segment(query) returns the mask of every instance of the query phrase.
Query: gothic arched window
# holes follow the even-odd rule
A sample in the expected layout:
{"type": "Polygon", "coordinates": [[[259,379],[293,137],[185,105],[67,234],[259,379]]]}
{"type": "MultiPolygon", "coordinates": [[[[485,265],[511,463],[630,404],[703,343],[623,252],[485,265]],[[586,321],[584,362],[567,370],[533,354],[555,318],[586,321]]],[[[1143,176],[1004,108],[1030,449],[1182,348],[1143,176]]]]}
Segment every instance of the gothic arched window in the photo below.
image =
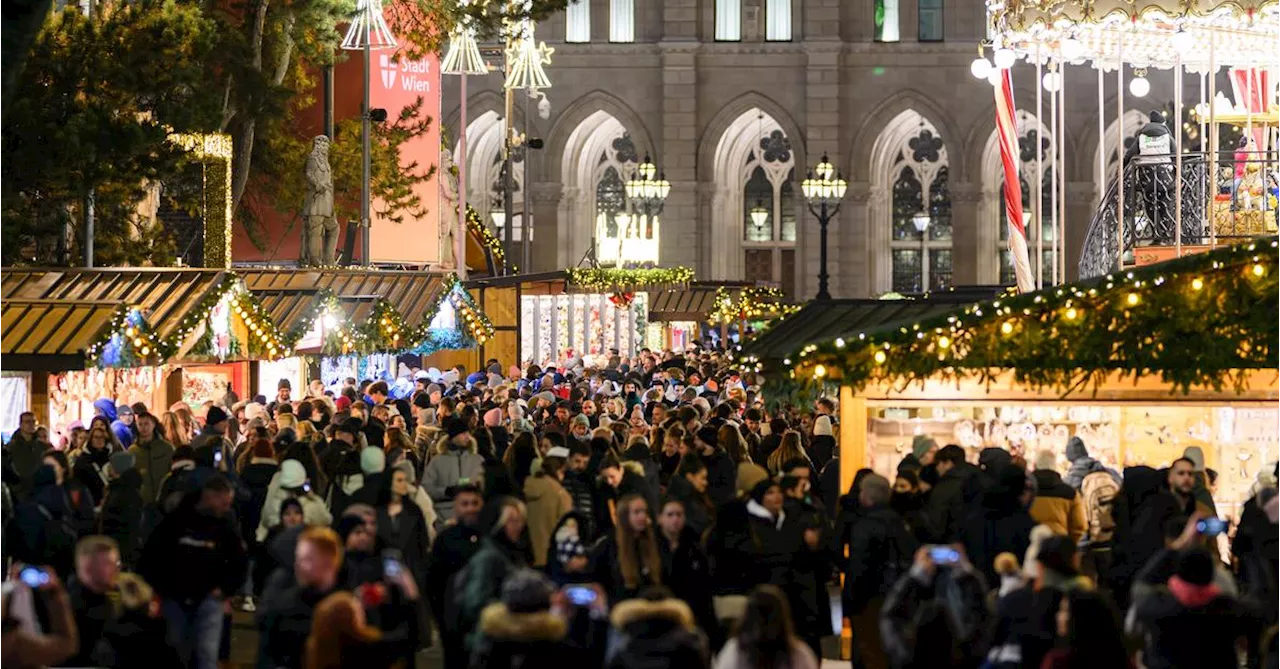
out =
{"type": "Polygon", "coordinates": [[[918,117],[918,125],[909,132],[901,132],[890,146],[894,157],[891,167],[890,214],[891,290],[902,293],[916,293],[945,288],[951,285],[952,266],[951,239],[952,234],[950,198],[948,187],[948,161],[945,143],[937,131],[922,117],[918,117]]]}

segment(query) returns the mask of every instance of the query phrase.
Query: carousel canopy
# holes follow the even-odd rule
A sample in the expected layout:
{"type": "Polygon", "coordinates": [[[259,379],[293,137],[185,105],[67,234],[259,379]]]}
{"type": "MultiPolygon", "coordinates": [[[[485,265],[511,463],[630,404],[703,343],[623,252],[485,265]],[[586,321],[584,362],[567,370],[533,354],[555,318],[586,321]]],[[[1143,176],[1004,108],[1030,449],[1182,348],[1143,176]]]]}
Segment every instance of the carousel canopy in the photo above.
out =
{"type": "Polygon", "coordinates": [[[1275,66],[1277,39],[1280,35],[1280,3],[1275,0],[1144,0],[1138,4],[1127,0],[1048,0],[1040,3],[1021,0],[988,0],[987,7],[991,38],[997,49],[1004,48],[1031,61],[1052,59],[1075,63],[1089,62],[1110,71],[1123,62],[1139,68],[1173,68],[1180,62],[1192,72],[1208,72],[1211,62],[1218,68],[1275,66]]]}
{"type": "Polygon", "coordinates": [[[912,320],[868,329],[854,337],[842,336],[794,349],[789,362],[795,379],[837,382],[859,388],[871,383],[906,384],[934,379],[953,380],[967,378],[989,383],[1007,369],[1019,385],[1067,393],[1097,384],[1116,371],[1123,376],[1156,376],[1173,389],[1188,391],[1191,387],[1238,388],[1247,381],[1248,370],[1277,368],[1277,341],[1280,337],[1280,255],[1273,237],[1026,294],[1008,295],[912,320]]]}

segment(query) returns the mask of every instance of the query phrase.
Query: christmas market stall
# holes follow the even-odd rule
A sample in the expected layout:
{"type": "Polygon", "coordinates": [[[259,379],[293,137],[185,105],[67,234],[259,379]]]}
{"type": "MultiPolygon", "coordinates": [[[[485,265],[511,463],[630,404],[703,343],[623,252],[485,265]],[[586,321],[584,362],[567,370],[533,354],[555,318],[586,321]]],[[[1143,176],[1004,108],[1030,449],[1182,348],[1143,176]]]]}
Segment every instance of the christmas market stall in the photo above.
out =
{"type": "Polygon", "coordinates": [[[295,356],[272,364],[260,363],[256,375],[258,393],[272,397],[284,380],[299,388],[313,378],[321,378],[327,386],[340,385],[345,377],[396,380],[414,368],[446,367],[461,363],[473,369],[478,365],[475,348],[494,335],[487,318],[462,290],[457,278],[436,273],[371,270],[326,269],[322,270],[245,270],[246,282],[272,318],[286,334],[295,356]]]}
{"type": "Polygon", "coordinates": [[[1021,295],[1004,295],[959,308],[915,314],[906,319],[871,327],[829,328],[812,337],[796,331],[790,353],[779,365],[766,365],[776,395],[794,395],[839,389],[842,487],[849,485],[856,470],[866,465],[889,475],[919,434],[963,446],[973,458],[982,447],[1002,447],[1032,459],[1041,448],[1053,451],[1065,471],[1064,447],[1069,437],[1081,437],[1092,455],[1112,467],[1139,463],[1164,467],[1190,446],[1201,448],[1206,466],[1218,472],[1217,508],[1221,514],[1234,517],[1259,472],[1270,469],[1280,452],[1277,436],[1277,339],[1280,334],[1277,241],[1272,237],[1021,295]]]}
{"type": "Polygon", "coordinates": [[[161,410],[180,400],[196,403],[234,393],[242,396],[248,389],[248,360],[278,358],[288,353],[282,336],[235,274],[220,269],[7,269],[0,274],[4,303],[4,371],[29,373],[29,407],[51,426],[51,436],[56,440],[72,421],[85,422],[94,416],[93,403],[104,397],[118,405],[139,402],[161,410]]]}
{"type": "MultiPolygon", "coordinates": [[[[493,304],[515,316],[511,327],[500,321],[495,327],[500,338],[507,330],[513,333],[512,344],[518,343],[518,359],[522,367],[535,363],[540,365],[586,355],[608,355],[614,349],[621,355],[632,355],[644,346],[651,299],[661,291],[683,290],[693,279],[693,270],[686,268],[613,268],[593,267],[541,273],[476,279],[466,282],[487,312],[495,314],[493,304]]],[[[516,360],[517,349],[512,345],[510,357],[492,356],[500,360],[516,360]]]]}

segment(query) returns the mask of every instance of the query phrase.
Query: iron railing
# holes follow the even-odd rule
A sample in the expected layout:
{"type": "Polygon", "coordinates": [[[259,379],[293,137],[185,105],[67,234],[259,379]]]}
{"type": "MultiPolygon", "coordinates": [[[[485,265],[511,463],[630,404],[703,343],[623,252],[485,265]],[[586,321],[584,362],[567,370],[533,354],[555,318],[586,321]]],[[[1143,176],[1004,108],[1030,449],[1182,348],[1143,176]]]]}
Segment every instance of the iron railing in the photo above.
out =
{"type": "Polygon", "coordinates": [[[1174,193],[1176,169],[1174,160],[1145,162],[1131,159],[1125,166],[1122,181],[1111,180],[1091,221],[1084,241],[1078,266],[1080,279],[1099,276],[1120,268],[1120,259],[1130,263],[1137,248],[1149,246],[1198,246],[1275,233],[1277,228],[1277,209],[1275,203],[1277,156],[1275,152],[1263,153],[1222,153],[1218,160],[1214,185],[1210,188],[1210,166],[1206,154],[1183,154],[1181,187],[1174,193]],[[1124,187],[1123,218],[1120,222],[1117,188],[1124,187]],[[1123,245],[1116,244],[1117,233],[1122,230],[1123,245]],[[1180,212],[1181,236],[1176,221],[1180,212]]]}

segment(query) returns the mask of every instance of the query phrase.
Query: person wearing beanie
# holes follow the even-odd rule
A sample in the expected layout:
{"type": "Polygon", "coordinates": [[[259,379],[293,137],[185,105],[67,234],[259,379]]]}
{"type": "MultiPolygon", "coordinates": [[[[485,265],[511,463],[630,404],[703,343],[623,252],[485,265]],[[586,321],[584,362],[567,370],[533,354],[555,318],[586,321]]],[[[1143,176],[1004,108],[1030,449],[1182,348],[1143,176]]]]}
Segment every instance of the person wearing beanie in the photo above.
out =
{"type": "Polygon", "coordinates": [[[808,455],[813,464],[815,474],[820,471],[833,457],[837,447],[831,417],[826,415],[818,415],[814,421],[813,435],[808,444],[808,455]]]}
{"type": "MultiPolygon", "coordinates": [[[[1225,595],[1214,582],[1216,559],[1203,547],[1191,547],[1178,556],[1174,575],[1168,580],[1167,589],[1161,589],[1134,605],[1130,632],[1145,639],[1143,662],[1145,666],[1160,669],[1184,667],[1235,667],[1238,661],[1237,649],[1243,639],[1245,648],[1254,648],[1266,624],[1261,611],[1254,604],[1225,595]]],[[[1264,604],[1274,607],[1274,600],[1264,604]]]]}
{"type": "Polygon", "coordinates": [[[479,454],[477,441],[470,434],[464,421],[459,418],[451,416],[444,421],[443,428],[448,438],[438,442],[435,456],[428,462],[422,477],[422,484],[431,498],[440,521],[445,522],[453,517],[453,498],[458,487],[473,484],[482,485],[484,473],[484,457],[479,454]]]}
{"type": "Polygon", "coordinates": [[[934,457],[938,450],[937,441],[926,435],[917,435],[912,439],[911,453],[905,456],[898,466],[898,471],[909,470],[918,470],[933,463],[934,457]]]}
{"type": "Polygon", "coordinates": [[[1096,459],[1091,457],[1082,439],[1078,436],[1073,436],[1068,440],[1064,453],[1066,458],[1070,464],[1069,470],[1063,479],[1066,484],[1077,490],[1081,489],[1085,477],[1094,472],[1107,472],[1113,479],[1118,487],[1122,482],[1120,474],[1114,470],[1106,467],[1096,459]]]}
{"type": "Polygon", "coordinates": [[[1056,455],[1048,449],[1042,449],[1036,455],[1033,476],[1037,488],[1037,492],[1029,510],[1032,519],[1038,524],[1046,525],[1056,534],[1066,536],[1078,544],[1087,530],[1084,503],[1079,493],[1064,482],[1056,469],[1056,455]]]}
{"type": "Polygon", "coordinates": [[[279,523],[281,505],[287,500],[296,499],[303,509],[305,524],[309,526],[329,526],[332,522],[332,517],[326,504],[312,488],[307,478],[306,470],[298,460],[288,459],[281,463],[279,471],[273,478],[268,488],[256,534],[258,541],[265,541],[269,530],[279,523]]]}
{"type": "Polygon", "coordinates": [[[384,451],[380,448],[370,446],[361,450],[360,455],[360,465],[362,472],[366,477],[384,472],[386,464],[386,457],[384,451]]]}

